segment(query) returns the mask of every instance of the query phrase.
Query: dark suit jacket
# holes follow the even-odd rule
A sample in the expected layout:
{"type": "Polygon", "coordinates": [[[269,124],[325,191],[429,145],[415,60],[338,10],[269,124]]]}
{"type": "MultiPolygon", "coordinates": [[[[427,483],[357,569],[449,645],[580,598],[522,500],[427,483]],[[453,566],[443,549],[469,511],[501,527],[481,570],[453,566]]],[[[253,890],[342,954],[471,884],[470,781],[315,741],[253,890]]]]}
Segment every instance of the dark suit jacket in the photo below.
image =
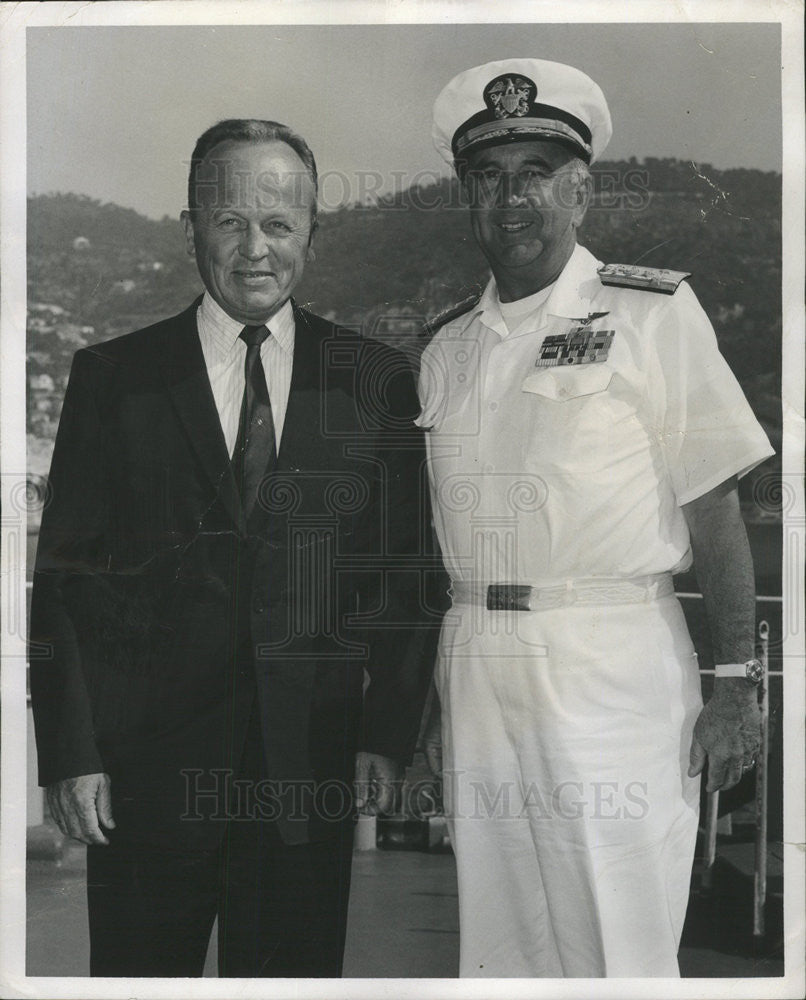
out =
{"type": "Polygon", "coordinates": [[[296,333],[291,389],[277,464],[246,524],[204,364],[196,323],[196,303],[179,316],[75,354],[51,467],[52,499],[43,514],[33,591],[31,687],[42,784],[101,770],[111,774],[117,837],[159,845],[207,847],[217,842],[230,811],[261,807],[263,815],[277,818],[284,838],[291,842],[326,836],[334,818],[348,811],[354,752],[360,748],[406,761],[411,758],[433,659],[438,618],[424,609],[430,554],[426,475],[421,435],[412,422],[419,405],[404,356],[295,307],[296,333]],[[247,721],[257,697],[271,785],[259,789],[258,799],[234,805],[230,779],[239,766],[247,721]],[[365,669],[371,681],[362,699],[365,669]]]}

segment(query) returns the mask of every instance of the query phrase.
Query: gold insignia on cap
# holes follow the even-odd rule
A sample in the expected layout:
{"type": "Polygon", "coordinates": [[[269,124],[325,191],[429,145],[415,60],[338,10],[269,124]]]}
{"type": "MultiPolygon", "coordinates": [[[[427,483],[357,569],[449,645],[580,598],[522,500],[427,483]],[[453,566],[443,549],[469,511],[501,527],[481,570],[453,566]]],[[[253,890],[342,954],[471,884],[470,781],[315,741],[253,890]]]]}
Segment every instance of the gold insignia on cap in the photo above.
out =
{"type": "Polygon", "coordinates": [[[490,81],[483,90],[483,98],[489,109],[493,111],[497,119],[525,116],[528,112],[530,104],[534,102],[537,92],[536,84],[527,77],[516,75],[501,75],[490,81]]]}

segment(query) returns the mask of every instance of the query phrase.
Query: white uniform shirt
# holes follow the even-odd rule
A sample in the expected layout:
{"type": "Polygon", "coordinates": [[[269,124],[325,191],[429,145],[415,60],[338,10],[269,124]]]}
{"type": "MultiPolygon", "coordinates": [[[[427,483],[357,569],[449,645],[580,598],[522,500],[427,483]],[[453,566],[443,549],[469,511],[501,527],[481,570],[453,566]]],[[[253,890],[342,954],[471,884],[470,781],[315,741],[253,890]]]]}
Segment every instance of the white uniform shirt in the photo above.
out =
{"type": "MultiPolygon", "coordinates": [[[[230,317],[209,294],[205,293],[197,314],[197,324],[209,379],[229,454],[232,455],[236,441],[245,382],[244,369],[247,346],[239,336],[245,325],[230,317]]],[[[288,300],[266,325],[272,334],[262,343],[260,353],[270,397],[277,449],[280,445],[289,394],[293,361],[295,326],[292,305],[288,300]]]]}
{"type": "Polygon", "coordinates": [[[746,473],[774,452],[718,349],[713,327],[685,281],[673,295],[603,285],[597,275],[598,261],[579,245],[543,302],[510,332],[502,316],[495,283],[491,280],[476,308],[440,329],[422,356],[419,424],[428,430],[428,456],[436,529],[448,570],[453,580],[541,584],[596,577],[633,577],[687,569],[691,563],[689,535],[681,507],[732,476],[746,473]],[[607,314],[589,323],[592,330],[615,330],[607,361],[575,366],[535,368],[545,336],[566,334],[592,313],[607,314]]]}

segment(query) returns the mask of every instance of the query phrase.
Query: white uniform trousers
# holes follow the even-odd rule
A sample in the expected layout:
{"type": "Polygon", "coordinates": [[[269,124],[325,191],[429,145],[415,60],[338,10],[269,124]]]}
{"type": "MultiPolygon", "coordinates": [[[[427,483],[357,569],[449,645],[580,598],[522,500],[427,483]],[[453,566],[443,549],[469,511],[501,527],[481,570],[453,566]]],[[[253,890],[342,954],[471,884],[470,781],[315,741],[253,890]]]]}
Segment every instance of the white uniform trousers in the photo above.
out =
{"type": "Polygon", "coordinates": [[[677,598],[671,596],[641,604],[575,607],[527,612],[489,611],[479,606],[455,605],[445,618],[436,679],[443,711],[443,752],[446,811],[458,866],[460,922],[460,975],[467,977],[614,977],[679,976],[677,953],[687,905],[698,818],[699,780],[686,777],[693,726],[702,705],[696,657],[677,598]]]}

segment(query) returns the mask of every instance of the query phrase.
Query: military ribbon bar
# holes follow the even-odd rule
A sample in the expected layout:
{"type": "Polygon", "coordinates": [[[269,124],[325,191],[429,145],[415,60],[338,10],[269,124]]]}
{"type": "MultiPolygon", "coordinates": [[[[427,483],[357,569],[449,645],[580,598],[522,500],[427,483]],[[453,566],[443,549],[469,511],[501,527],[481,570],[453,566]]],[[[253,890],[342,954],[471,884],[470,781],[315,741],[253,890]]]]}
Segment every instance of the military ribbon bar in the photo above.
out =
{"type": "Polygon", "coordinates": [[[583,325],[573,329],[567,334],[545,336],[535,366],[541,368],[597,363],[601,363],[607,360],[615,333],[614,329],[594,331],[583,325]]]}

